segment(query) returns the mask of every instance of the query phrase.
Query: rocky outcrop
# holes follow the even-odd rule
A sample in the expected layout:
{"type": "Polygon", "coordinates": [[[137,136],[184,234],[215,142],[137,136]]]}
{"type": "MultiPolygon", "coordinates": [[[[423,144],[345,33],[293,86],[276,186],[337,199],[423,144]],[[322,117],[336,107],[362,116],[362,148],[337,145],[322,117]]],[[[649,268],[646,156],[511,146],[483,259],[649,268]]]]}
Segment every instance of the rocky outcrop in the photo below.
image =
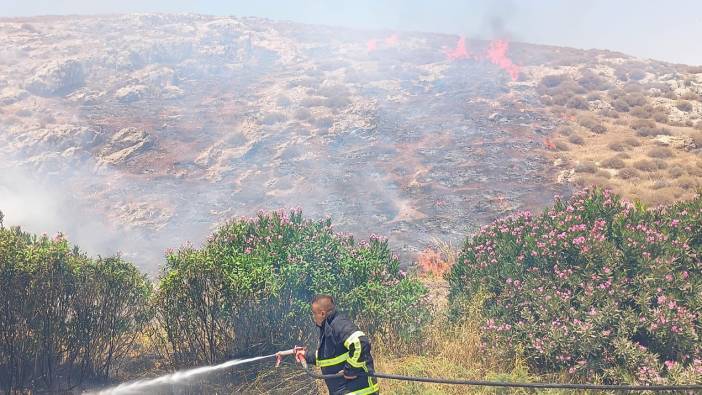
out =
{"type": "Polygon", "coordinates": [[[78,61],[73,59],[69,59],[61,62],[47,64],[40,68],[28,82],[25,87],[29,91],[35,94],[43,96],[49,96],[64,95],[83,85],[85,81],[85,77],[82,64],[78,61]]]}
{"type": "Polygon", "coordinates": [[[102,162],[113,165],[119,164],[143,152],[149,148],[153,142],[152,138],[144,131],[132,127],[122,129],[111,137],[110,141],[102,148],[100,154],[102,162]]]}

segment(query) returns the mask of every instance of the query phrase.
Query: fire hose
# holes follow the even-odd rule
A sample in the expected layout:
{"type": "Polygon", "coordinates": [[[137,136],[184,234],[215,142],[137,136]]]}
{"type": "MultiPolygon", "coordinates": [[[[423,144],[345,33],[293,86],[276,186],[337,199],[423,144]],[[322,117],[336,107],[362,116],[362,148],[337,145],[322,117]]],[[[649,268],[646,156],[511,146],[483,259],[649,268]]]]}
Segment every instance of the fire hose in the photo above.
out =
{"type": "MultiPolygon", "coordinates": [[[[360,374],[378,378],[407,381],[442,384],[496,387],[547,389],[607,390],[622,391],[684,391],[693,390],[702,391],[702,384],[668,385],[609,385],[587,384],[555,383],[531,383],[509,382],[474,380],[452,379],[411,376],[373,372],[369,372],[360,374]]],[[[317,373],[311,370],[304,358],[298,360],[302,366],[307,375],[315,379],[335,379],[342,378],[344,374],[343,370],[334,374],[325,374],[317,373]]],[[[275,354],[277,360],[276,367],[280,365],[283,356],[290,355],[295,355],[302,347],[296,346],[295,348],[279,352],[275,354]]]]}

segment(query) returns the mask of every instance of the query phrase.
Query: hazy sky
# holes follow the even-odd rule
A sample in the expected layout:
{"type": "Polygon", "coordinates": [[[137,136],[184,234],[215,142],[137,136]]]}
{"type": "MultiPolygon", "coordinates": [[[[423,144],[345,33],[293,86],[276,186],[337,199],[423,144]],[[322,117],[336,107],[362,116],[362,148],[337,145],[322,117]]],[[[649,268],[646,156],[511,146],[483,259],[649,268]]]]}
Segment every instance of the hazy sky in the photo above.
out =
{"type": "Polygon", "coordinates": [[[66,0],[60,1],[0,0],[0,16],[25,16],[55,14],[81,14],[147,12],[191,12],[218,15],[256,16],[309,23],[398,30],[407,30],[464,34],[470,37],[490,38],[494,35],[509,35],[513,40],[585,48],[611,49],[642,57],[689,64],[702,64],[702,0],[665,1],[603,0],[576,1],[536,0],[509,1],[407,0],[338,0],[334,1],[308,0],[297,1],[247,0],[211,0],[199,1],[165,0],[66,0]]]}

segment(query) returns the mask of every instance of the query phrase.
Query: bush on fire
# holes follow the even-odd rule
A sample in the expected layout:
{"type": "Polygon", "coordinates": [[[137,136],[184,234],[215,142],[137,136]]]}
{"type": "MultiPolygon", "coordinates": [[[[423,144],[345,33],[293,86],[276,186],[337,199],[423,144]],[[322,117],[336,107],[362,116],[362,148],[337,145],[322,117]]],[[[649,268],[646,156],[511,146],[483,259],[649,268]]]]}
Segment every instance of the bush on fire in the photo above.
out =
{"type": "Polygon", "coordinates": [[[485,314],[484,341],[505,345],[505,349],[521,349],[534,370],[540,373],[568,372],[575,380],[590,381],[594,378],[606,383],[677,383],[702,381],[702,197],[668,206],[649,209],[638,203],[632,204],[605,190],[595,188],[580,192],[567,201],[557,198],[554,205],[539,215],[524,212],[496,221],[465,242],[457,263],[449,274],[450,298],[454,313],[460,316],[467,301],[480,293],[489,295],[483,307],[485,314]]]}

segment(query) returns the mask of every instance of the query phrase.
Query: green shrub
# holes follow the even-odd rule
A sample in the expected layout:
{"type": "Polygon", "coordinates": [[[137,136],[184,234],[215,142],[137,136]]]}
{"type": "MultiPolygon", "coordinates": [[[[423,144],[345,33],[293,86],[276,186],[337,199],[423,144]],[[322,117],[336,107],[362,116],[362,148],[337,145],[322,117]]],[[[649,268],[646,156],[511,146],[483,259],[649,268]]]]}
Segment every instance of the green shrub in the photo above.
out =
{"type": "Polygon", "coordinates": [[[148,303],[151,289],[148,281],[134,266],[118,257],[93,260],[68,243],[60,234],[52,239],[23,232],[20,228],[3,228],[0,214],[0,321],[0,387],[9,391],[26,389],[62,392],[87,380],[104,381],[127,354],[132,351],[135,338],[139,335],[150,318],[148,303]]]}
{"type": "Polygon", "coordinates": [[[483,227],[477,235],[466,241],[457,262],[448,276],[450,287],[450,301],[455,317],[461,317],[466,301],[481,292],[489,295],[484,304],[484,341],[521,350],[534,372],[567,374],[579,380],[590,380],[596,376],[608,383],[700,382],[702,378],[702,344],[698,335],[702,324],[702,268],[699,257],[702,252],[702,194],[693,200],[655,209],[646,209],[643,205],[627,203],[606,190],[594,189],[577,193],[568,201],[557,198],[555,204],[540,215],[522,212],[483,227]]]}
{"type": "Polygon", "coordinates": [[[217,361],[232,355],[267,353],[309,340],[314,334],[309,311],[309,302],[316,293],[334,294],[340,307],[354,319],[367,333],[395,335],[408,339],[416,336],[428,318],[428,312],[423,300],[427,290],[416,280],[406,277],[399,267],[398,258],[391,253],[386,239],[374,235],[367,241],[356,242],[352,237],[333,232],[330,219],[314,222],[303,219],[301,211],[295,210],[289,213],[281,211],[269,213],[260,212],[256,218],[232,220],[215,232],[201,249],[186,247],[167,254],[167,262],[160,281],[156,301],[156,306],[172,361],[177,367],[217,361]]]}

